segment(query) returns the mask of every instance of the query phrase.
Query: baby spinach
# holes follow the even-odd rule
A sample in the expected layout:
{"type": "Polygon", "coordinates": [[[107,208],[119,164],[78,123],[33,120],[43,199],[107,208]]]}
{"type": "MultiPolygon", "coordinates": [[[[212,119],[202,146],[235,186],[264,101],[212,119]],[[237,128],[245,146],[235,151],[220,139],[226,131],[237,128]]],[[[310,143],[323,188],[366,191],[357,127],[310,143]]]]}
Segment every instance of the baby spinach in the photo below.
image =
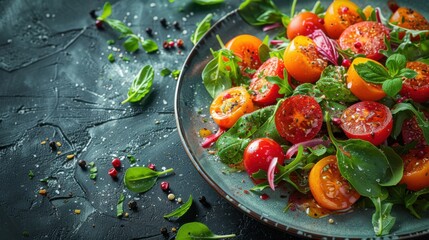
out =
{"type": "Polygon", "coordinates": [[[213,14],[209,13],[211,14],[206,15],[206,16],[202,21],[197,24],[197,27],[195,31],[191,36],[191,42],[195,45],[205,34],[211,27],[211,21],[213,17],[213,14]]]}
{"type": "Polygon", "coordinates": [[[186,203],[185,203],[170,213],[165,215],[164,214],[164,218],[168,219],[173,218],[179,218],[185,214],[190,208],[193,202],[193,199],[191,194],[190,196],[186,203]]]}
{"type": "Polygon", "coordinates": [[[128,98],[121,102],[123,104],[127,102],[137,102],[141,100],[146,94],[150,92],[154,77],[154,71],[151,65],[145,65],[140,71],[133,81],[132,84],[129,89],[128,94],[128,98]]]}
{"type": "Polygon", "coordinates": [[[117,211],[117,217],[121,217],[122,216],[124,211],[123,210],[123,203],[125,199],[125,198],[124,194],[121,193],[120,197],[119,197],[116,209],[117,211]]]}
{"type": "Polygon", "coordinates": [[[193,2],[199,5],[213,5],[222,3],[226,0],[193,0],[193,2]]]}
{"type": "Polygon", "coordinates": [[[372,216],[372,222],[374,229],[375,234],[378,236],[384,235],[388,234],[394,225],[395,224],[396,218],[391,215],[391,212],[393,204],[389,202],[383,201],[382,197],[378,197],[376,198],[370,198],[372,201],[374,205],[376,210],[372,216]]]}
{"type": "MultiPolygon", "coordinates": [[[[289,22],[290,20],[289,16],[285,15],[275,4],[272,0],[247,0],[240,4],[238,11],[240,15],[245,21],[251,25],[258,26],[276,23],[289,22]]],[[[296,3],[296,0],[293,1],[296,3]]]]}
{"type": "Polygon", "coordinates": [[[124,183],[127,188],[131,191],[138,193],[146,192],[152,188],[155,184],[158,178],[159,177],[173,172],[174,170],[172,168],[162,171],[155,171],[147,167],[131,167],[126,170],[124,179],[124,183]]]}
{"type": "Polygon", "coordinates": [[[178,240],[198,240],[217,239],[232,238],[236,236],[235,234],[221,235],[214,234],[205,224],[198,222],[192,222],[184,224],[180,227],[177,233],[176,238],[178,240]]]}
{"type": "Polygon", "coordinates": [[[268,137],[280,142],[284,142],[284,141],[277,132],[274,121],[274,115],[276,106],[268,106],[255,111],[249,114],[243,116],[226,132],[220,136],[216,143],[216,148],[221,161],[226,164],[236,164],[241,162],[242,160],[243,153],[249,142],[253,139],[260,137],[268,137]]]}
{"type": "MultiPolygon", "coordinates": [[[[427,144],[429,144],[429,121],[424,117],[426,116],[410,103],[404,103],[399,103],[394,106],[391,111],[394,117],[397,118],[401,112],[407,113],[411,113],[415,115],[418,125],[422,131],[425,139],[427,144]]],[[[403,117],[397,122],[400,122],[395,124],[395,127],[393,131],[394,137],[396,137],[399,135],[402,125],[403,120],[407,117],[403,117]]]]}

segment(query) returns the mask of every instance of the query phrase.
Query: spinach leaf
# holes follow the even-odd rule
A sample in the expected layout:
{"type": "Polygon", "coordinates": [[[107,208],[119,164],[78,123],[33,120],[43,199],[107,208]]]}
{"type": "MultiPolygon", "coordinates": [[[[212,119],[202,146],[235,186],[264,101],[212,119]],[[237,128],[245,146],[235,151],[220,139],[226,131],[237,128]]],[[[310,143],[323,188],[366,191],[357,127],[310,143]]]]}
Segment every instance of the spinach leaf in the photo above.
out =
{"type": "Polygon", "coordinates": [[[388,181],[386,182],[380,182],[381,187],[382,186],[394,186],[399,183],[402,178],[404,169],[404,163],[401,157],[395,152],[393,148],[389,147],[390,146],[381,145],[380,147],[383,153],[384,153],[388,160],[388,164],[390,165],[389,170],[386,174],[390,176],[387,177],[388,181]]]}
{"type": "Polygon", "coordinates": [[[316,86],[320,92],[324,95],[326,100],[341,102],[356,102],[358,99],[351,92],[347,87],[345,78],[346,70],[343,66],[334,66],[330,65],[324,69],[320,78],[316,83],[316,86]]]}
{"type": "Polygon", "coordinates": [[[238,11],[240,15],[245,21],[251,25],[258,26],[276,23],[282,23],[283,21],[287,22],[290,21],[289,16],[285,15],[274,3],[273,1],[269,0],[247,0],[240,4],[238,11]],[[282,20],[286,18],[288,20],[282,20]]]}
{"type": "Polygon", "coordinates": [[[101,20],[102,21],[110,16],[112,12],[112,8],[110,3],[108,2],[106,2],[103,7],[103,9],[101,14],[98,18],[97,16],[97,20],[101,20]]]}
{"type": "Polygon", "coordinates": [[[237,164],[242,162],[243,153],[249,142],[253,139],[261,137],[268,137],[280,142],[284,142],[284,141],[277,132],[274,121],[274,114],[277,106],[268,106],[255,111],[249,114],[243,116],[235,123],[233,127],[219,137],[219,138],[216,142],[216,148],[221,161],[226,164],[237,164]]]}
{"type": "Polygon", "coordinates": [[[132,34],[132,36],[131,36],[124,41],[123,44],[124,48],[129,52],[134,52],[138,50],[139,48],[139,37],[132,34]]]}
{"type": "Polygon", "coordinates": [[[381,197],[376,197],[378,198],[370,198],[372,201],[374,205],[376,210],[372,216],[372,222],[374,229],[375,234],[378,236],[384,235],[388,234],[394,225],[396,220],[396,218],[392,216],[391,217],[391,212],[393,204],[392,203],[383,201],[381,197]]]}
{"type": "Polygon", "coordinates": [[[212,5],[222,3],[226,0],[193,0],[193,2],[199,5],[212,5]]]}
{"type": "MultiPolygon", "coordinates": [[[[410,112],[416,116],[416,118],[418,125],[422,131],[425,139],[427,144],[429,144],[429,121],[425,118],[424,114],[414,107],[412,104],[408,103],[398,103],[393,107],[391,111],[394,116],[395,117],[398,113],[403,112],[410,112]]],[[[395,134],[399,135],[398,130],[399,126],[395,125],[395,134]]],[[[402,122],[401,125],[402,127],[402,122]]]]}
{"type": "Polygon", "coordinates": [[[236,236],[235,234],[221,235],[217,235],[212,232],[205,224],[198,222],[191,222],[185,224],[180,227],[177,233],[176,238],[178,240],[200,240],[215,239],[232,238],[236,236]]]}
{"type": "Polygon", "coordinates": [[[131,191],[139,193],[145,192],[151,189],[155,184],[158,178],[159,177],[173,172],[173,169],[171,168],[164,171],[157,172],[147,167],[131,167],[126,170],[124,178],[124,183],[127,188],[131,191]]]}
{"type": "Polygon", "coordinates": [[[197,24],[197,27],[195,31],[191,36],[191,42],[195,45],[205,34],[211,27],[211,21],[213,17],[213,14],[209,13],[211,14],[206,15],[206,16],[202,21],[197,24]]]}
{"type": "Polygon", "coordinates": [[[116,209],[117,211],[117,217],[121,217],[122,216],[124,211],[123,210],[123,203],[125,199],[124,193],[123,195],[121,192],[121,194],[118,201],[116,209]]]}
{"type": "Polygon", "coordinates": [[[158,45],[153,40],[149,39],[146,39],[142,41],[140,40],[142,47],[147,53],[152,53],[157,51],[158,49],[158,45]]]}
{"type": "Polygon", "coordinates": [[[128,98],[121,102],[123,104],[127,102],[137,102],[141,100],[146,94],[150,92],[154,77],[154,71],[151,65],[145,65],[140,71],[133,81],[132,84],[129,89],[128,94],[128,98]]]}
{"type": "Polygon", "coordinates": [[[193,202],[193,199],[191,194],[190,196],[186,203],[185,203],[170,213],[165,215],[164,214],[164,218],[168,218],[166,219],[173,218],[179,218],[185,214],[190,208],[193,202]]]}
{"type": "Polygon", "coordinates": [[[132,30],[123,23],[122,21],[115,19],[106,18],[106,19],[102,20],[106,23],[112,28],[122,34],[120,36],[119,38],[123,38],[128,35],[131,34],[133,34],[132,30]]]}

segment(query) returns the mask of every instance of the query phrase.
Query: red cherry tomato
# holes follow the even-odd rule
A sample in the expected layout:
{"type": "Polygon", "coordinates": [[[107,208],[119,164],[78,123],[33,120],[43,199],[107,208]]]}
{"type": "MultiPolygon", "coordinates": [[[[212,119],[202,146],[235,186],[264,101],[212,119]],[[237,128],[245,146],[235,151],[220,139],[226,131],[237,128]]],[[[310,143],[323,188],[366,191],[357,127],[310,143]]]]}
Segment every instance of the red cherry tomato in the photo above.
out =
{"type": "Polygon", "coordinates": [[[364,21],[352,25],[345,29],[341,35],[338,40],[341,49],[345,50],[349,49],[357,54],[364,54],[368,58],[375,60],[381,59],[384,56],[378,51],[386,49],[385,39],[390,39],[389,31],[387,27],[380,23],[371,21],[364,21]]]}
{"type": "Polygon", "coordinates": [[[277,99],[282,97],[283,95],[279,94],[279,86],[268,81],[265,77],[272,76],[277,76],[282,79],[284,78],[284,65],[282,60],[276,57],[272,57],[262,64],[260,68],[256,72],[253,76],[249,88],[254,103],[260,106],[272,105],[272,104],[276,103],[277,99]]]}
{"type": "Polygon", "coordinates": [[[429,101],[429,65],[422,62],[415,61],[417,62],[408,62],[406,66],[411,69],[417,72],[417,76],[415,78],[409,79],[404,80],[400,94],[404,96],[408,97],[417,102],[421,103],[429,101]]]}
{"type": "MultiPolygon", "coordinates": [[[[275,141],[269,138],[259,138],[251,141],[246,148],[244,152],[243,161],[244,167],[249,175],[250,177],[254,173],[260,170],[268,171],[269,166],[273,159],[277,157],[277,163],[283,166],[284,162],[284,155],[282,147],[275,141]]],[[[277,167],[275,171],[278,171],[277,167]]]]}
{"type": "Polygon", "coordinates": [[[375,145],[378,145],[382,143],[387,139],[391,132],[393,127],[393,119],[389,108],[380,103],[372,101],[363,101],[352,105],[344,111],[341,117],[341,122],[340,126],[348,138],[352,138],[365,140],[370,142],[375,145]]]}
{"type": "Polygon", "coordinates": [[[415,191],[417,191],[427,187],[429,187],[429,146],[419,149],[413,149],[403,156],[402,157],[404,164],[404,171],[403,176],[400,182],[406,184],[408,189],[415,191]]]}
{"type": "Polygon", "coordinates": [[[309,12],[302,12],[298,14],[292,19],[287,27],[287,38],[291,40],[297,36],[302,35],[306,36],[314,32],[314,30],[319,29],[325,31],[323,23],[324,23],[324,20],[318,17],[315,13],[309,12]]]}
{"type": "Polygon", "coordinates": [[[321,107],[313,97],[302,95],[295,95],[288,98],[282,102],[275,114],[275,122],[276,128],[281,136],[286,140],[294,144],[309,140],[315,137],[322,127],[323,121],[323,116],[321,107]]]}
{"type": "Polygon", "coordinates": [[[309,176],[309,187],[314,198],[319,205],[330,210],[341,210],[350,208],[360,197],[359,193],[351,187],[350,183],[342,176],[338,168],[336,156],[334,155],[330,155],[318,161],[311,170],[309,176]]]}
{"type": "Polygon", "coordinates": [[[228,49],[234,52],[234,54],[241,58],[242,61],[239,64],[242,74],[250,77],[250,75],[246,73],[246,69],[251,69],[255,70],[259,68],[262,63],[259,57],[259,48],[262,43],[260,39],[252,35],[245,34],[243,35],[239,35],[230,40],[225,46],[228,49]]]}

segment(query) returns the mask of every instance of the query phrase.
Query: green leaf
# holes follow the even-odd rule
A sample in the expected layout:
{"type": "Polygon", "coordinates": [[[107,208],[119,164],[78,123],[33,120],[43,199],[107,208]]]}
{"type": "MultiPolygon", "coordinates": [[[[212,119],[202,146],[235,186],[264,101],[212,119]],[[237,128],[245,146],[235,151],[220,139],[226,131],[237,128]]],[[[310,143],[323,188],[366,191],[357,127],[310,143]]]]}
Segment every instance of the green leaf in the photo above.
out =
{"type": "Polygon", "coordinates": [[[316,83],[316,86],[324,96],[324,99],[339,102],[356,102],[358,99],[350,90],[347,86],[345,75],[347,70],[341,66],[334,66],[330,65],[324,69],[320,78],[316,83]]]}
{"type": "Polygon", "coordinates": [[[112,8],[110,3],[108,2],[106,2],[103,7],[102,13],[101,14],[97,19],[102,21],[109,17],[110,16],[112,12],[112,8]]]}
{"type": "Polygon", "coordinates": [[[276,23],[282,23],[282,18],[286,18],[289,19],[289,16],[283,14],[281,10],[275,5],[273,1],[269,0],[247,0],[240,4],[238,12],[245,21],[251,25],[258,26],[271,24],[276,23]]]}
{"type": "Polygon", "coordinates": [[[164,218],[168,218],[166,219],[173,218],[179,218],[185,214],[190,208],[193,202],[193,199],[191,194],[190,196],[186,203],[185,203],[170,213],[165,215],[164,214],[164,218]]]}
{"type": "Polygon", "coordinates": [[[418,125],[422,131],[427,144],[429,144],[429,122],[426,118],[423,113],[417,110],[412,104],[408,103],[397,103],[391,110],[391,111],[394,116],[400,112],[409,112],[413,113],[416,117],[416,118],[418,125]]]}
{"type": "Polygon", "coordinates": [[[389,96],[391,97],[395,97],[400,91],[402,88],[402,79],[400,78],[396,78],[388,80],[387,80],[382,83],[382,88],[385,93],[389,96]]]}
{"type": "Polygon", "coordinates": [[[404,68],[399,71],[398,77],[404,77],[410,79],[415,78],[417,76],[417,72],[411,69],[405,68],[404,68]]]}
{"type": "Polygon", "coordinates": [[[137,162],[136,158],[132,155],[130,154],[128,154],[127,157],[129,160],[130,164],[133,164],[137,162]]]}
{"type": "Polygon", "coordinates": [[[191,222],[185,224],[180,227],[177,233],[176,238],[178,240],[200,240],[217,239],[232,238],[236,236],[235,234],[221,235],[217,235],[212,232],[206,225],[199,222],[191,222]]]}
{"type": "Polygon", "coordinates": [[[132,53],[133,52],[137,51],[139,48],[139,44],[140,40],[139,37],[133,34],[131,34],[123,43],[123,45],[126,50],[127,51],[132,53]]]}
{"type": "Polygon", "coordinates": [[[158,51],[158,46],[155,41],[154,41],[150,39],[145,39],[145,40],[141,42],[142,46],[143,49],[148,53],[152,53],[158,51]]]}
{"type": "Polygon", "coordinates": [[[401,54],[392,54],[386,61],[386,66],[390,75],[391,76],[393,77],[397,75],[401,69],[405,68],[407,60],[405,56],[401,54]]]}
{"type": "Polygon", "coordinates": [[[391,212],[393,204],[388,202],[384,202],[380,197],[376,198],[371,198],[376,210],[372,217],[372,222],[374,229],[375,234],[378,236],[389,234],[390,231],[394,225],[396,220],[396,218],[391,216],[391,212]]]}
{"type": "Polygon", "coordinates": [[[118,201],[116,209],[117,214],[116,215],[117,217],[121,217],[122,216],[124,211],[123,210],[123,203],[125,199],[125,198],[124,194],[121,193],[121,194],[118,201]]]}
{"type": "Polygon", "coordinates": [[[122,22],[119,20],[106,18],[108,19],[103,20],[112,28],[120,33],[121,33],[120,39],[130,34],[133,34],[132,30],[128,27],[122,22]]]}
{"type": "Polygon", "coordinates": [[[173,72],[169,69],[167,68],[163,68],[165,69],[162,69],[160,73],[162,77],[163,76],[164,77],[169,75],[173,72]]]}
{"type": "Polygon", "coordinates": [[[213,5],[222,3],[226,0],[191,0],[195,3],[199,5],[213,5]]]}
{"type": "Polygon", "coordinates": [[[151,65],[145,65],[140,71],[133,81],[131,86],[130,87],[128,93],[128,98],[121,102],[123,104],[127,102],[137,102],[141,100],[151,89],[151,87],[153,83],[154,75],[154,71],[151,65]]]}
{"type": "Polygon", "coordinates": [[[285,68],[284,73],[284,77],[282,80],[280,77],[276,76],[267,76],[266,78],[269,82],[277,85],[278,87],[279,85],[279,94],[284,94],[285,96],[289,96],[293,93],[293,89],[292,88],[289,84],[288,79],[288,74],[285,68]]]}
{"type": "Polygon", "coordinates": [[[28,176],[30,180],[34,178],[35,175],[34,174],[32,170],[29,170],[28,175],[28,176]]]}
{"type": "Polygon", "coordinates": [[[205,66],[202,73],[202,77],[204,85],[206,89],[212,98],[214,98],[220,93],[223,91],[232,87],[232,82],[228,76],[227,72],[223,71],[220,70],[221,66],[219,61],[223,61],[224,60],[218,58],[214,58],[205,66]]]}
{"type": "Polygon", "coordinates": [[[177,79],[179,76],[181,72],[180,70],[173,70],[171,74],[174,79],[177,79]]]}
{"type": "Polygon", "coordinates": [[[195,31],[191,36],[191,42],[195,45],[205,34],[211,27],[211,21],[213,17],[213,14],[209,13],[211,14],[206,15],[206,16],[202,21],[197,24],[197,27],[195,31]]]}
{"type": "Polygon", "coordinates": [[[115,57],[114,57],[113,53],[110,53],[108,56],[108,58],[109,62],[113,63],[115,61],[115,57]]]}
{"type": "Polygon", "coordinates": [[[146,167],[131,167],[126,170],[124,178],[124,183],[127,188],[128,189],[133,192],[140,193],[145,192],[151,189],[155,184],[158,178],[163,175],[173,172],[173,169],[171,168],[161,172],[158,172],[146,167]]]}
{"type": "Polygon", "coordinates": [[[390,79],[390,75],[386,69],[380,64],[371,61],[367,61],[367,62],[354,65],[355,68],[359,76],[365,80],[366,81],[371,83],[380,84],[386,80],[386,79],[390,79]]]}
{"type": "Polygon", "coordinates": [[[258,49],[258,54],[261,61],[262,62],[263,62],[267,61],[270,57],[270,48],[265,44],[261,44],[258,49]]]}
{"type": "Polygon", "coordinates": [[[398,184],[402,178],[403,176],[404,167],[404,163],[402,159],[391,147],[383,145],[379,146],[387,158],[388,159],[389,169],[386,174],[391,175],[387,177],[388,182],[380,182],[381,187],[382,186],[394,186],[398,184]]]}

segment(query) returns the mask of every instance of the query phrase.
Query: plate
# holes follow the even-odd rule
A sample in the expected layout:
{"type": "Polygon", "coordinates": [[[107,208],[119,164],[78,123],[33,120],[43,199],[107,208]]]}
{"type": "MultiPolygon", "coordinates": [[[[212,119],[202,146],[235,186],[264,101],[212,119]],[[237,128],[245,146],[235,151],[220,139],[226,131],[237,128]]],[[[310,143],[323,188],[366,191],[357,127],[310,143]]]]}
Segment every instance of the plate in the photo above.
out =
{"type": "MultiPolygon", "coordinates": [[[[267,191],[270,198],[266,200],[261,200],[258,195],[247,192],[253,185],[245,172],[228,173],[229,168],[218,160],[216,156],[201,147],[201,139],[198,135],[198,131],[202,128],[217,129],[216,125],[210,120],[208,109],[212,100],[202,83],[201,74],[205,66],[212,58],[210,48],[219,49],[219,44],[215,35],[220,36],[224,43],[240,34],[251,34],[263,39],[267,33],[262,32],[261,28],[248,25],[235,10],[220,19],[192,49],[183,67],[177,84],[175,100],[175,111],[177,127],[185,150],[194,166],[211,187],[233,205],[248,215],[260,221],[276,228],[298,236],[314,238],[326,237],[345,238],[370,238],[375,237],[371,221],[373,209],[356,209],[352,213],[332,215],[326,218],[315,219],[308,216],[303,212],[298,210],[294,211],[282,212],[288,202],[284,191],[267,191]],[[328,218],[334,219],[334,224],[328,222],[328,218]]],[[[396,223],[390,234],[383,237],[390,238],[405,238],[428,234],[429,218],[417,220],[404,209],[396,207],[391,214],[396,217],[396,223]]],[[[429,8],[427,4],[423,4],[419,1],[398,1],[398,5],[410,7],[417,10],[428,18],[429,14],[429,8]]],[[[380,6],[384,16],[390,16],[386,1],[371,1],[371,6],[380,6]]],[[[276,1],[277,6],[286,13],[290,12],[291,1],[276,1]]],[[[297,10],[304,8],[311,8],[314,3],[309,1],[298,1],[297,10]]],[[[370,1],[353,1],[360,6],[366,6],[370,1]]],[[[331,1],[322,1],[323,6],[327,7],[331,1]]]]}

